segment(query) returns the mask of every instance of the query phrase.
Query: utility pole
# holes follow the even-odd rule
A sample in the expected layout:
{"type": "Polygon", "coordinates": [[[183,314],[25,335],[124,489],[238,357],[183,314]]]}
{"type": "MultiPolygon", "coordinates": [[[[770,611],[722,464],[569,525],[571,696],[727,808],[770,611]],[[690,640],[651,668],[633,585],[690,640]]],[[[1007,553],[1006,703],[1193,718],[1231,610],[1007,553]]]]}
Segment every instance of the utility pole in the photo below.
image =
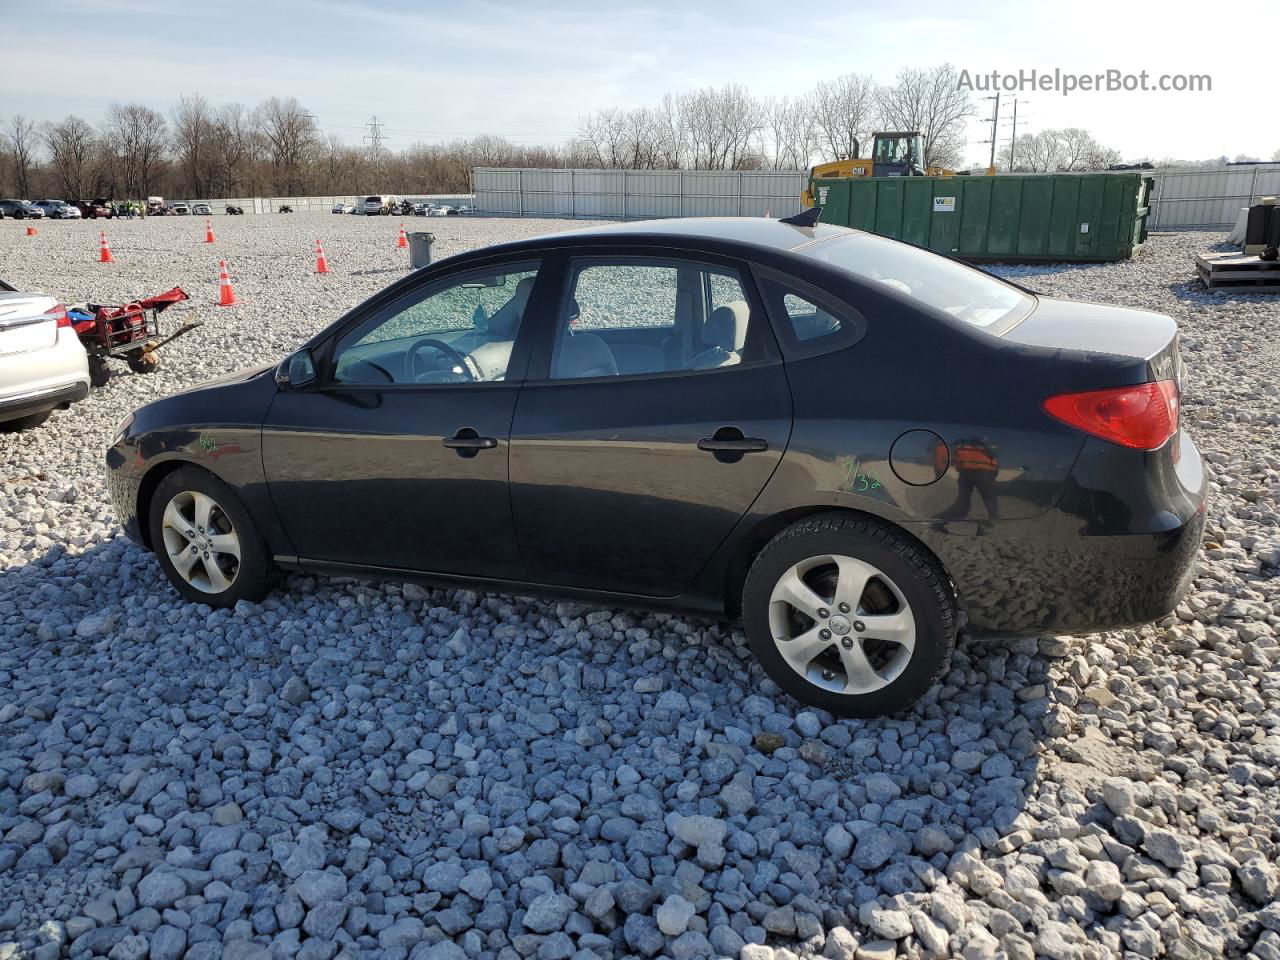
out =
{"type": "Polygon", "coordinates": [[[1000,99],[1000,94],[998,90],[993,98],[988,98],[994,100],[991,122],[991,142],[990,161],[988,169],[988,175],[994,175],[995,171],[995,162],[998,128],[998,123],[1000,99]]]}
{"type": "Polygon", "coordinates": [[[1012,118],[1011,153],[1010,160],[1010,172],[1016,167],[1016,141],[1018,121],[1018,103],[1027,103],[1030,101],[1014,99],[1013,103],[1012,118]]]}

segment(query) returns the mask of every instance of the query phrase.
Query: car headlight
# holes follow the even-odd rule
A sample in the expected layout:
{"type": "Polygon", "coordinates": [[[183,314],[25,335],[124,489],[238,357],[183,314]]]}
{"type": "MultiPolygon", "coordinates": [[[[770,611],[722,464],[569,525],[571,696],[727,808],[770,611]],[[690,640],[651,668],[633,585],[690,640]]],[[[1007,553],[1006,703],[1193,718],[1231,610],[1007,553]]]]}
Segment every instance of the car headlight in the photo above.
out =
{"type": "Polygon", "coordinates": [[[128,414],[117,424],[113,432],[112,446],[121,442],[134,421],[136,411],[128,414]]]}

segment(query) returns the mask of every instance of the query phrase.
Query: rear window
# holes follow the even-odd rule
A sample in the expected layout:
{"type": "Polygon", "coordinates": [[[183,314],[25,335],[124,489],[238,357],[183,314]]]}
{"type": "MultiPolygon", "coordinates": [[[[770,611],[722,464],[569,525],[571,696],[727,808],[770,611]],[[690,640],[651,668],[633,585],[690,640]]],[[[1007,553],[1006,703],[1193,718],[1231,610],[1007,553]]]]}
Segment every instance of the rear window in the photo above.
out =
{"type": "Polygon", "coordinates": [[[382,197],[378,196],[371,196],[366,198],[366,203],[382,203],[382,197]]]}
{"type": "Polygon", "coordinates": [[[1033,306],[1032,297],[979,270],[921,249],[868,234],[858,234],[833,239],[806,247],[802,252],[853,274],[861,279],[885,285],[957,319],[993,333],[1003,333],[1024,317],[1033,306]]]}

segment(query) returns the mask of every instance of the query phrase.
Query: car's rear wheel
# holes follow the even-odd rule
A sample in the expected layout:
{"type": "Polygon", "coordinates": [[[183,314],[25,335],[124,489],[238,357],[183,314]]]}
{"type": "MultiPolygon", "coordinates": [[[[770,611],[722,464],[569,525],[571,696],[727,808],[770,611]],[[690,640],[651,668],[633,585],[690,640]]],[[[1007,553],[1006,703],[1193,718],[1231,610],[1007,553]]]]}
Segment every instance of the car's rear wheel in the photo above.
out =
{"type": "Polygon", "coordinates": [[[852,516],[828,515],[798,522],[777,535],[754,560],[744,586],[743,619],[751,649],[773,681],[798,700],[841,716],[878,717],[905,709],[925,694],[948,668],[958,626],[958,609],[947,576],[935,559],[912,540],[884,525],[852,516]]]}
{"type": "Polygon", "coordinates": [[[208,472],[195,467],[183,467],[162,479],[150,502],[149,527],[152,547],[167,576],[183,598],[217,607],[233,607],[240,599],[259,600],[269,592],[278,574],[265,543],[251,517],[231,487],[208,472]]]}
{"type": "Polygon", "coordinates": [[[0,422],[0,432],[17,432],[36,427],[41,425],[48,420],[53,410],[46,410],[22,417],[0,422]]]}

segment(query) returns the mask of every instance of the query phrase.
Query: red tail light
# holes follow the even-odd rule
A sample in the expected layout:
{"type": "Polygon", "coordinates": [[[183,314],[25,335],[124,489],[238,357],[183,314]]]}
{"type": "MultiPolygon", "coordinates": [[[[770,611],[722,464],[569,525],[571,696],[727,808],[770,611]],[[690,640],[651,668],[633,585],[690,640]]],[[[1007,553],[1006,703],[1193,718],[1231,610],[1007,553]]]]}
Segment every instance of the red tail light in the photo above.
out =
{"type": "Polygon", "coordinates": [[[43,316],[47,319],[55,319],[57,328],[70,328],[72,323],[65,305],[61,303],[57,303],[54,307],[47,311],[43,316]]]}
{"type": "Polygon", "coordinates": [[[1108,441],[1133,449],[1155,450],[1168,441],[1178,430],[1180,400],[1177,383],[1171,379],[1138,385],[1059,395],[1048,398],[1043,405],[1046,412],[1067,424],[1108,441]]]}

